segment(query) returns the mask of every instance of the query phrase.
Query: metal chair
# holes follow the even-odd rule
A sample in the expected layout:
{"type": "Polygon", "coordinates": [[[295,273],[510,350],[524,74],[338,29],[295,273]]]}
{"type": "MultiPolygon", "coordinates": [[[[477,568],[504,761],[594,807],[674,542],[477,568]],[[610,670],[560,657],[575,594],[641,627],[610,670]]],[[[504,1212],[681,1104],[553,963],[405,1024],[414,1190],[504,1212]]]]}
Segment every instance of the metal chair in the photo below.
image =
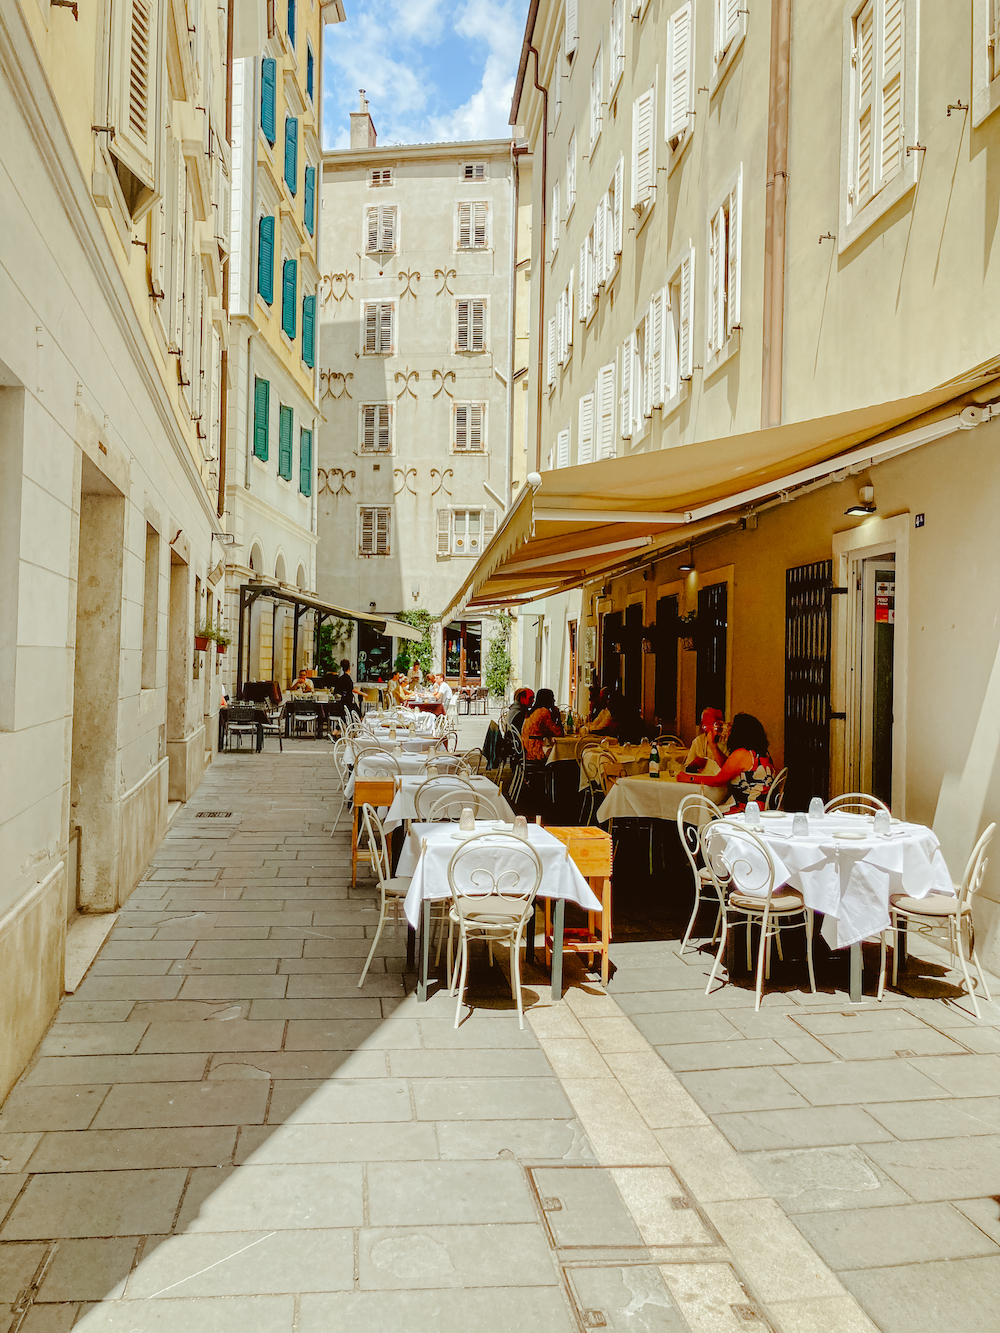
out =
{"type": "Polygon", "coordinates": [[[399,908],[410,886],[410,878],[391,877],[389,855],[384,830],[376,810],[367,803],[362,806],[362,821],[379,887],[380,905],[378,925],[357,986],[362,987],[376,950],[385,922],[388,903],[392,902],[394,914],[394,931],[398,932],[399,908]]]}
{"type": "Polygon", "coordinates": [[[343,737],[334,742],[334,765],[337,772],[341,787],[340,794],[340,805],[331,832],[331,837],[336,833],[340,818],[348,801],[346,794],[346,788],[350,768],[347,757],[348,743],[347,739],[343,737]]]}
{"type": "Polygon", "coordinates": [[[259,716],[258,711],[252,704],[242,703],[229,704],[226,713],[226,750],[231,751],[233,747],[232,743],[235,738],[237,745],[237,749],[241,750],[244,737],[250,738],[252,749],[256,746],[259,716]]]}
{"type": "MultiPolygon", "coordinates": [[[[414,805],[418,821],[429,820],[432,807],[444,796],[451,795],[457,811],[451,818],[459,819],[462,807],[471,806],[474,810],[477,793],[469,781],[457,775],[430,777],[419,786],[414,794],[414,805]]],[[[449,817],[438,812],[437,819],[449,817]]]]}
{"type": "Polygon", "coordinates": [[[471,808],[476,818],[503,822],[503,816],[492,798],[473,789],[470,795],[454,791],[444,793],[433,802],[427,814],[427,822],[453,821],[459,819],[464,808],[471,808]]]}
{"type": "Polygon", "coordinates": [[[779,810],[783,808],[784,791],[787,779],[788,769],[786,765],[775,776],[768,791],[764,808],[771,810],[779,810]]]}
{"type": "Polygon", "coordinates": [[[399,764],[395,756],[383,751],[370,751],[362,754],[358,757],[355,767],[355,774],[356,778],[376,779],[381,778],[397,778],[400,774],[399,764]]]}
{"type": "Polygon", "coordinates": [[[295,710],[290,710],[290,724],[292,733],[297,736],[301,736],[303,732],[314,737],[318,737],[319,725],[319,711],[295,710]]]}
{"type": "Polygon", "coordinates": [[[284,706],[274,710],[268,710],[262,709],[258,710],[258,718],[261,723],[262,738],[275,735],[279,741],[279,752],[283,752],[284,706]]]}
{"type": "Polygon", "coordinates": [[[866,815],[873,815],[881,811],[889,814],[889,807],[877,797],[869,793],[854,792],[839,795],[828,800],[824,807],[824,813],[837,813],[866,815]]]}
{"type": "Polygon", "coordinates": [[[687,946],[703,901],[709,899],[717,906],[717,915],[711,940],[713,944],[718,936],[722,915],[722,905],[718,898],[710,868],[700,862],[700,830],[705,823],[722,818],[722,813],[717,805],[700,793],[692,793],[681,800],[676,818],[679,838],[690,866],[694,883],[695,901],[690,919],[678,952],[683,953],[687,946]]]}
{"type": "Polygon", "coordinates": [[[506,734],[508,740],[510,775],[508,786],[508,795],[512,803],[517,803],[525,780],[526,758],[522,740],[515,727],[508,727],[506,734]]]}

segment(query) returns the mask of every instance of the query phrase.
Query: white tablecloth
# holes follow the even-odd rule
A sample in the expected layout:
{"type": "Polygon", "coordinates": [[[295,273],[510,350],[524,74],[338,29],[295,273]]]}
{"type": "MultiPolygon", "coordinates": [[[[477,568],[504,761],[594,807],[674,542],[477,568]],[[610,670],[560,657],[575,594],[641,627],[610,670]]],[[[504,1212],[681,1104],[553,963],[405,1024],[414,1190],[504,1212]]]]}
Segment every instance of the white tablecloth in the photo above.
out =
{"type": "Polygon", "coordinates": [[[832,948],[844,948],[877,934],[889,926],[889,895],[904,893],[918,899],[937,892],[954,896],[954,886],[934,831],[921,825],[893,823],[889,837],[875,836],[870,818],[836,814],[809,820],[810,830],[808,836],[793,837],[791,814],[779,819],[764,818],[757,832],[767,842],[776,864],[776,887],[786,884],[800,892],[807,906],[824,914],[822,934],[832,948]],[[862,839],[836,837],[837,833],[864,832],[862,839]]]}
{"type": "MultiPolygon", "coordinates": [[[[426,779],[421,775],[416,776],[404,776],[392,804],[383,820],[384,827],[387,832],[392,830],[405,820],[414,820],[418,817],[415,805],[415,793],[426,779]]],[[[484,776],[476,776],[468,780],[476,791],[490,798],[500,817],[512,824],[514,819],[514,813],[496,785],[484,776]]]]}
{"type": "Polygon", "coordinates": [[[654,779],[647,776],[621,777],[610,790],[597,811],[597,818],[602,824],[612,818],[675,819],[681,802],[687,795],[700,794],[717,804],[725,799],[728,789],[690,783],[683,783],[664,777],[654,779]]]}
{"type": "MultiPolygon", "coordinates": [[[[428,760],[426,755],[405,753],[401,756],[393,756],[399,766],[400,775],[425,779],[428,760]]],[[[347,798],[352,799],[356,775],[356,768],[350,775],[345,789],[347,798]]]]}
{"type": "MultiPolygon", "coordinates": [[[[462,844],[451,835],[458,829],[456,824],[414,823],[400,855],[397,873],[400,877],[412,876],[404,907],[407,919],[415,928],[419,923],[421,901],[450,898],[447,870],[451,857],[462,844]],[[420,855],[423,839],[427,844],[426,851],[420,855]]],[[[539,856],[543,868],[539,896],[576,903],[586,911],[601,912],[602,905],[573,861],[567,858],[566,847],[540,825],[528,824],[528,840],[539,856]]],[[[477,831],[488,831],[492,825],[478,821],[477,831]]],[[[498,857],[498,869],[502,869],[502,863],[498,857]]]]}
{"type": "MultiPolygon", "coordinates": [[[[380,749],[391,753],[397,744],[401,745],[404,755],[421,755],[425,757],[437,743],[437,738],[431,737],[414,737],[404,732],[399,732],[395,740],[391,739],[388,734],[372,737],[377,743],[380,749]]],[[[354,763],[354,746],[348,745],[346,753],[348,763],[354,763]]]]}

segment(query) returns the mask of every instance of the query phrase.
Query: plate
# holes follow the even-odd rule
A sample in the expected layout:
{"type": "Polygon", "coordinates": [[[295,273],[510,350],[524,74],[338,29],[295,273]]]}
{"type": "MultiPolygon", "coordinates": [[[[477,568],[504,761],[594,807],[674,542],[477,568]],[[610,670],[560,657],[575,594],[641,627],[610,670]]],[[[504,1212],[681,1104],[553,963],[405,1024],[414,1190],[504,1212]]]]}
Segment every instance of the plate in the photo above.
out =
{"type": "Polygon", "coordinates": [[[785,812],[777,810],[766,810],[760,812],[762,819],[783,819],[789,817],[785,812]]]}
{"type": "Polygon", "coordinates": [[[492,821],[491,822],[490,826],[493,831],[504,831],[512,829],[512,824],[509,824],[502,820],[492,821]]]}
{"type": "Polygon", "coordinates": [[[457,831],[450,834],[451,840],[463,841],[475,835],[475,829],[471,832],[457,831]]]}
{"type": "Polygon", "coordinates": [[[858,830],[840,830],[833,831],[832,835],[835,839],[844,840],[863,840],[869,837],[869,833],[858,830]]]}

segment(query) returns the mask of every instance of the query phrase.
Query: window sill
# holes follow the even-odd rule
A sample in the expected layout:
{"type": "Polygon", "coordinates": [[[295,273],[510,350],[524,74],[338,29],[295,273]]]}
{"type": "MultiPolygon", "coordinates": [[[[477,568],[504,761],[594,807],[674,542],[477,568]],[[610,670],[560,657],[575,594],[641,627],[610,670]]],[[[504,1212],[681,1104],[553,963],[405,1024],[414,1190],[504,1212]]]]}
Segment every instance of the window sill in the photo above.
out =
{"type": "Polygon", "coordinates": [[[690,393],[690,380],[681,380],[676,391],[665,400],[661,407],[661,419],[665,419],[678,409],[688,398],[690,393]]]}
{"type": "Polygon", "coordinates": [[[480,349],[467,349],[455,348],[453,354],[457,356],[468,357],[476,357],[485,355],[490,350],[484,347],[480,349]]]}
{"type": "Polygon", "coordinates": [[[743,46],[746,33],[746,15],[741,15],[739,30],[717,64],[713,75],[711,79],[709,93],[710,99],[714,96],[724,81],[738,54],[743,46]]]}
{"type": "Polygon", "coordinates": [[[681,161],[687,149],[693,138],[693,132],[688,126],[677,139],[676,146],[672,148],[668,165],[668,175],[672,174],[681,161]]]}
{"type": "Polygon", "coordinates": [[[719,370],[733,357],[739,352],[741,341],[741,329],[735,329],[725,344],[716,355],[707,360],[704,370],[704,377],[706,381],[719,370]]]}
{"type": "Polygon", "coordinates": [[[919,177],[921,153],[915,152],[908,158],[904,158],[904,164],[899,174],[889,184],[885,186],[853,217],[849,217],[850,206],[847,202],[846,191],[842,190],[840,235],[838,235],[837,250],[838,255],[843,254],[851,246],[878,220],[916,186],[919,177]]]}
{"type": "Polygon", "coordinates": [[[263,470],[268,472],[270,471],[268,459],[262,459],[258,454],[252,454],[252,461],[258,465],[263,470]]]}
{"type": "Polygon", "coordinates": [[[657,194],[657,187],[654,185],[647,200],[641,205],[641,210],[637,212],[634,204],[632,212],[636,214],[636,221],[634,229],[634,233],[636,238],[644,228],[655,207],[657,194]]]}
{"type": "Polygon", "coordinates": [[[979,80],[974,78],[972,104],[972,127],[977,127],[995,111],[1000,104],[1000,77],[996,77],[990,82],[980,85],[979,80]]]}

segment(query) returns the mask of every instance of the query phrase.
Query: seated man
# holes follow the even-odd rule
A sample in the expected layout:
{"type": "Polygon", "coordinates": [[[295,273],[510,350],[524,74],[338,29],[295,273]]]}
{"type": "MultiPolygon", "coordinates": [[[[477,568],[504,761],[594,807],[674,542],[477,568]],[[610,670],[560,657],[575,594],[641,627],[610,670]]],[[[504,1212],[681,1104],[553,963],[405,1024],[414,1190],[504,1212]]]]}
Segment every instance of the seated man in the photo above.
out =
{"type": "Polygon", "coordinates": [[[300,671],[297,677],[290,687],[291,691],[300,691],[306,693],[311,693],[314,689],[313,683],[307,670],[304,666],[300,671]]]}
{"type": "Polygon", "coordinates": [[[712,773],[722,768],[728,753],[724,741],[727,729],[723,712],[715,708],[707,708],[702,711],[700,730],[689,748],[685,763],[685,771],[697,773],[709,768],[712,773]]]}
{"type": "Polygon", "coordinates": [[[520,737],[521,729],[531,710],[534,702],[534,691],[528,687],[521,687],[514,693],[514,700],[508,711],[508,724],[520,737]]]}
{"type": "Polygon", "coordinates": [[[442,673],[438,673],[434,678],[435,685],[434,694],[435,699],[439,702],[446,711],[452,701],[453,695],[453,691],[442,673]]]}

